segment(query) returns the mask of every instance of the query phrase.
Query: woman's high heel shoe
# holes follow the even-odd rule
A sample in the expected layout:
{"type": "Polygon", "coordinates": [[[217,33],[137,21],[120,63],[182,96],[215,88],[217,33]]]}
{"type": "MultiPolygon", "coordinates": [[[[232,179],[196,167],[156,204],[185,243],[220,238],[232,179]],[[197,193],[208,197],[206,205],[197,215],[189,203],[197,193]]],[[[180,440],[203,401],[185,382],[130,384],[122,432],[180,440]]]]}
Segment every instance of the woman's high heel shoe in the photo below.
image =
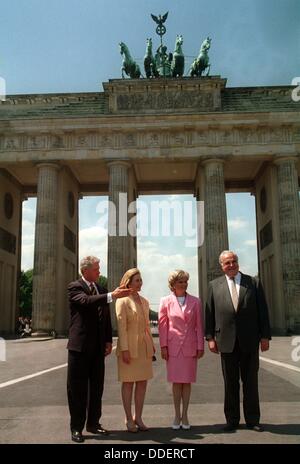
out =
{"type": "Polygon", "coordinates": [[[138,430],[143,431],[149,431],[149,429],[146,425],[142,423],[143,424],[139,424],[136,420],[135,422],[136,426],[137,426],[138,430]]]}
{"type": "Polygon", "coordinates": [[[138,432],[138,428],[134,421],[127,421],[125,422],[127,429],[127,431],[131,433],[136,433],[138,432]]]}

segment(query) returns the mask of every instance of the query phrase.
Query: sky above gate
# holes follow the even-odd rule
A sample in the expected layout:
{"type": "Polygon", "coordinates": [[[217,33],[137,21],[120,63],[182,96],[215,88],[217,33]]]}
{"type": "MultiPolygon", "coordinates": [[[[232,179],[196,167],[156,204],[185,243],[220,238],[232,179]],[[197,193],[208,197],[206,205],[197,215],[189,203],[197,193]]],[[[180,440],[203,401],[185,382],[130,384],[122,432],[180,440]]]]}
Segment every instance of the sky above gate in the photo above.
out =
{"type": "MultiPolygon", "coordinates": [[[[157,15],[169,11],[165,41],[169,51],[173,51],[176,34],[182,34],[184,39],[183,50],[186,57],[186,73],[192,60],[198,53],[202,41],[209,35],[213,40],[209,53],[211,64],[211,74],[227,78],[227,87],[246,86],[285,85],[291,84],[292,79],[300,74],[300,9],[298,0],[126,0],[35,0],[0,0],[0,77],[5,78],[7,94],[102,91],[102,82],[121,77],[121,60],[118,43],[123,40],[128,46],[133,57],[142,65],[147,37],[152,37],[156,49],[158,45],[158,38],[155,33],[155,24],[150,17],[150,13],[157,15]]],[[[191,272],[190,291],[197,294],[197,260],[195,247],[186,247],[183,238],[155,237],[138,238],[138,264],[144,276],[144,293],[155,310],[160,297],[168,292],[166,283],[168,272],[176,268],[183,268],[191,272]]],[[[254,198],[247,194],[227,195],[227,209],[230,246],[239,252],[242,270],[253,274],[257,272],[255,216],[254,198]]],[[[106,274],[107,241],[100,224],[99,198],[85,198],[80,201],[80,255],[92,253],[100,256],[103,263],[102,272],[106,274]]],[[[36,200],[32,199],[24,203],[22,269],[32,268],[33,257],[34,221],[36,200]]],[[[188,196],[181,198],[172,196],[164,199],[182,202],[190,200],[188,196]]],[[[140,197],[150,207],[151,198],[140,197]]]]}

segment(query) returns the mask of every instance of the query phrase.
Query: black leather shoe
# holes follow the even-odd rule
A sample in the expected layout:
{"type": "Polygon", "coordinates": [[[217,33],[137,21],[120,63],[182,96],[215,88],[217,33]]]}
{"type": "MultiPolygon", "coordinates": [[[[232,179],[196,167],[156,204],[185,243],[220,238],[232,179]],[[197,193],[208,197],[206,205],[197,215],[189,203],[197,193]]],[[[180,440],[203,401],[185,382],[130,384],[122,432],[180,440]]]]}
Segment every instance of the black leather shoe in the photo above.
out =
{"type": "Polygon", "coordinates": [[[89,433],[101,435],[109,435],[109,431],[103,428],[101,424],[98,424],[98,425],[90,427],[91,426],[87,426],[86,429],[89,433]]]}
{"type": "Polygon", "coordinates": [[[71,431],[72,441],[73,441],[77,443],[83,443],[84,441],[84,437],[82,436],[82,432],[74,430],[71,431]]]}
{"type": "Polygon", "coordinates": [[[234,431],[238,428],[239,424],[234,424],[228,423],[224,428],[223,426],[223,431],[226,432],[230,432],[234,431]]]}
{"type": "Polygon", "coordinates": [[[253,424],[247,424],[247,426],[246,424],[247,428],[257,432],[263,432],[264,430],[264,428],[259,424],[251,425],[253,424]]]}

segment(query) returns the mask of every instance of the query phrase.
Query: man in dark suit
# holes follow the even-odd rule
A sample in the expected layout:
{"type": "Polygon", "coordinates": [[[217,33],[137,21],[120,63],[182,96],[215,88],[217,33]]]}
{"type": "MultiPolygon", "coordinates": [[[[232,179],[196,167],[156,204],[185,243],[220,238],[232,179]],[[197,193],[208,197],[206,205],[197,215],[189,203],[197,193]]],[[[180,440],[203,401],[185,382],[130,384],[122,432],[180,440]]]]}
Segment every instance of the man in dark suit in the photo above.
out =
{"type": "Polygon", "coordinates": [[[92,256],[81,259],[80,266],[82,278],[68,285],[68,293],[71,315],[70,322],[68,347],[68,369],[67,388],[69,408],[71,417],[70,421],[72,440],[78,443],[84,442],[82,431],[86,421],[86,430],[94,434],[102,434],[107,435],[108,431],[103,428],[99,422],[102,411],[102,398],[105,366],[104,358],[112,352],[112,332],[109,303],[116,299],[130,295],[131,289],[116,288],[111,294],[97,284],[100,273],[99,268],[99,259],[92,256]]]}
{"type": "Polygon", "coordinates": [[[262,351],[268,350],[271,337],[268,310],[262,286],[257,279],[239,272],[238,256],[233,251],[222,251],[219,262],[225,275],[214,280],[209,283],[208,294],[205,313],[206,337],[210,351],[214,353],[221,353],[221,360],[225,391],[224,410],[227,424],[224,430],[232,431],[239,427],[240,415],[240,399],[239,392],[241,375],[243,387],[243,405],[245,421],[248,428],[257,431],[263,431],[262,427],[259,423],[260,417],[258,386],[259,352],[259,343],[262,351]]]}

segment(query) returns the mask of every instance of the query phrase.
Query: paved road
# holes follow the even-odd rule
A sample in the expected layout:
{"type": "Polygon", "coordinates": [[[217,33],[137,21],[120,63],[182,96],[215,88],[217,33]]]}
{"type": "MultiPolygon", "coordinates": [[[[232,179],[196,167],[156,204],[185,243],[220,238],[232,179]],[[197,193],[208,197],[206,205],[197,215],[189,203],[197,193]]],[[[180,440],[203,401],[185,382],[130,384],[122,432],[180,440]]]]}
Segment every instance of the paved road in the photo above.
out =
{"type": "MultiPolygon", "coordinates": [[[[151,431],[131,434],[125,431],[123,409],[121,405],[120,386],[117,380],[116,357],[114,352],[107,360],[102,424],[113,432],[108,438],[98,438],[86,433],[86,444],[150,443],[155,444],[167,443],[172,444],[186,443],[192,445],[199,443],[296,443],[300,444],[300,361],[292,360],[291,353],[293,349],[291,337],[277,337],[272,342],[272,349],[261,359],[260,380],[260,389],[262,420],[266,432],[259,433],[246,429],[242,419],[240,429],[233,433],[223,433],[221,430],[224,423],[223,408],[223,384],[220,367],[220,358],[206,351],[204,358],[199,362],[197,383],[193,385],[189,417],[192,427],[190,431],[174,431],[170,428],[173,418],[171,386],[166,382],[165,362],[159,359],[154,364],[154,378],[149,382],[144,413],[144,421],[151,427],[151,431]],[[277,366],[272,361],[283,363],[277,366]],[[292,371],[288,366],[296,368],[292,371]]],[[[50,340],[38,340],[27,339],[7,341],[7,361],[0,364],[0,443],[55,443],[59,444],[70,443],[69,422],[66,393],[66,369],[65,364],[67,359],[66,340],[62,339],[50,340]],[[33,377],[26,377],[49,369],[53,369],[33,377]]]]}

